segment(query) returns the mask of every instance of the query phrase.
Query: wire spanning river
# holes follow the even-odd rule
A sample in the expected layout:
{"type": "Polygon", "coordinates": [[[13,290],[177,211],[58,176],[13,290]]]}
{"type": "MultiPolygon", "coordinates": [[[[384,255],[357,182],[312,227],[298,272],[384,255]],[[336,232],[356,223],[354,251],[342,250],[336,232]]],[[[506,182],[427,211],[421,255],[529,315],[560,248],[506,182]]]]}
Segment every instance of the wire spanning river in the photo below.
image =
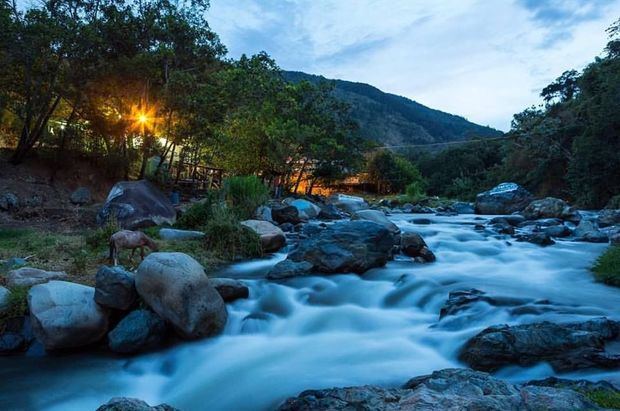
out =
{"type": "MultiPolygon", "coordinates": [[[[514,324],[546,320],[565,321],[604,316],[619,319],[620,291],[594,282],[588,268],[606,245],[562,241],[544,248],[528,243],[519,243],[487,231],[474,231],[475,216],[440,217],[424,215],[398,214],[391,217],[401,230],[420,232],[437,257],[437,263],[417,264],[401,256],[383,268],[371,270],[364,275],[341,275],[297,278],[281,282],[265,281],[262,277],[284,254],[231,266],[223,274],[244,280],[250,288],[250,298],[228,305],[229,319],[224,334],[216,338],[177,345],[166,350],[131,358],[92,354],[0,358],[0,410],[93,410],[113,396],[140,397],[151,404],[166,402],[184,411],[203,410],[272,410],[284,399],[306,389],[367,384],[400,385],[409,378],[444,368],[464,366],[457,360],[458,351],[468,338],[487,326],[500,323],[514,324]],[[482,302],[469,309],[439,321],[439,312],[451,290],[478,288],[491,296],[517,298],[524,301],[519,310],[509,306],[497,307],[482,302]],[[415,217],[431,218],[431,225],[416,225],[406,222],[415,217]]],[[[514,367],[502,370],[498,376],[515,382],[555,375],[549,366],[539,365],[528,369],[514,367]]],[[[620,381],[620,373],[589,371],[564,376],[620,381]]]]}

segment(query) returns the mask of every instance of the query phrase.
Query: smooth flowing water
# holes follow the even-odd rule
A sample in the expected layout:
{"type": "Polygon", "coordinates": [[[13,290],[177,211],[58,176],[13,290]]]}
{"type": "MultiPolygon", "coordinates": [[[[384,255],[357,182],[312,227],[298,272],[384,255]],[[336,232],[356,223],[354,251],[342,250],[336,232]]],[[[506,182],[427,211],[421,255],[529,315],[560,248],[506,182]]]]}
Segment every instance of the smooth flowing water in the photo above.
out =
{"type": "MultiPolygon", "coordinates": [[[[297,278],[280,282],[265,281],[262,277],[284,254],[231,266],[223,274],[244,280],[251,289],[250,298],[228,305],[229,320],[223,335],[212,339],[178,345],[166,350],[131,358],[91,355],[0,358],[0,410],[93,410],[114,396],[139,397],[154,405],[165,402],[184,410],[272,410],[284,399],[306,389],[367,384],[398,386],[410,378],[448,367],[459,367],[458,352],[467,339],[485,327],[500,323],[516,324],[546,320],[565,321],[605,316],[619,319],[620,296],[618,290],[594,282],[588,268],[606,245],[559,241],[556,245],[545,248],[474,230],[475,216],[442,217],[401,214],[392,217],[402,231],[419,231],[438,258],[434,264],[417,264],[401,256],[383,268],[371,270],[362,276],[342,275],[297,278]],[[439,312],[451,290],[478,288],[492,296],[524,299],[523,305],[499,307],[480,302],[470,309],[439,321],[439,312]],[[408,222],[414,217],[431,218],[431,225],[415,225],[408,222]]],[[[528,369],[513,367],[499,371],[498,376],[515,382],[554,375],[549,366],[539,365],[528,369]]],[[[620,373],[589,371],[564,376],[620,382],[620,373]]]]}

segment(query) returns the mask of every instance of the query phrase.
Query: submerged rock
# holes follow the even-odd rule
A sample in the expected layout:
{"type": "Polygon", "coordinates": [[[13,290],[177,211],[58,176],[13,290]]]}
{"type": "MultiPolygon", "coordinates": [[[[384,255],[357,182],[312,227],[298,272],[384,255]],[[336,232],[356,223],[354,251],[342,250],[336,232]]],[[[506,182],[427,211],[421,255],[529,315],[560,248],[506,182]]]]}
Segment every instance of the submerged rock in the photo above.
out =
{"type": "Polygon", "coordinates": [[[435,256],[429,248],[420,234],[413,232],[406,232],[401,235],[401,239],[400,248],[402,253],[408,256],[415,258],[420,258],[422,262],[432,262],[436,260],[435,256]]]}
{"type": "Polygon", "coordinates": [[[531,366],[540,362],[548,362],[557,372],[591,368],[620,368],[620,355],[610,354],[605,351],[605,342],[616,338],[620,331],[620,322],[603,318],[582,322],[559,324],[544,322],[512,326],[500,325],[490,327],[482,331],[467,342],[460,353],[460,359],[476,370],[493,371],[507,365],[531,366]]]}
{"type": "Polygon", "coordinates": [[[263,251],[268,253],[280,250],[286,243],[286,238],[283,230],[268,221],[258,220],[246,220],[239,223],[242,225],[249,228],[259,236],[261,245],[263,251]]]}
{"type": "Polygon", "coordinates": [[[490,190],[477,194],[475,205],[475,211],[479,214],[509,214],[522,210],[529,205],[533,198],[532,194],[520,185],[513,183],[502,183],[490,190]]]}
{"type": "Polygon", "coordinates": [[[284,276],[307,272],[311,270],[320,273],[328,274],[352,272],[361,274],[371,268],[383,266],[391,256],[394,238],[391,232],[381,225],[370,221],[347,221],[336,223],[326,228],[316,235],[303,241],[288,255],[287,259],[277,264],[272,271],[268,274],[268,278],[284,278],[284,276]],[[303,262],[307,264],[299,264],[303,262]]]}
{"type": "Polygon", "coordinates": [[[555,244],[555,242],[550,236],[547,232],[533,232],[535,233],[521,235],[517,236],[517,241],[528,242],[542,246],[547,246],[555,244]]]}
{"type": "Polygon", "coordinates": [[[208,280],[211,284],[221,296],[225,302],[230,302],[234,301],[238,299],[245,299],[249,297],[249,288],[241,281],[229,278],[212,278],[208,280]]]}
{"type": "Polygon", "coordinates": [[[531,220],[546,218],[555,218],[572,222],[577,223],[581,220],[581,216],[577,210],[569,205],[563,200],[551,197],[548,197],[543,199],[532,201],[521,213],[526,219],[531,220]]]}
{"type": "Polygon", "coordinates": [[[30,287],[37,284],[45,283],[51,280],[60,280],[66,278],[67,276],[66,272],[54,271],[48,271],[36,268],[28,267],[23,267],[18,269],[9,271],[6,276],[7,280],[7,285],[10,287],[30,287]]]}
{"type": "Polygon", "coordinates": [[[227,312],[223,299],[211,284],[201,265],[194,259],[186,254],[175,252],[158,252],[149,254],[139,266],[135,278],[136,288],[140,296],[159,316],[172,324],[179,335],[184,338],[193,339],[212,336],[221,332],[227,322],[227,312]]]}
{"type": "Polygon", "coordinates": [[[137,299],[137,293],[135,287],[134,275],[120,266],[109,267],[103,265],[98,271],[95,278],[95,301],[99,304],[110,308],[122,310],[128,310],[134,304],[137,299]]]}
{"type": "Polygon", "coordinates": [[[119,322],[117,326],[108,334],[108,345],[111,350],[117,353],[128,354],[135,353],[156,347],[161,344],[166,335],[166,326],[164,322],[160,317],[148,310],[140,309],[131,312],[119,322]]]}
{"type": "Polygon", "coordinates": [[[84,285],[61,281],[51,281],[47,283],[35,285],[28,291],[28,301],[33,331],[37,339],[49,350],[84,346],[99,340],[106,334],[108,327],[108,313],[94,301],[95,289],[84,285]]]}
{"type": "Polygon", "coordinates": [[[156,186],[145,180],[138,181],[125,181],[116,183],[110,191],[103,207],[97,215],[97,223],[101,225],[111,218],[115,218],[121,227],[127,229],[134,229],[165,224],[173,225],[176,220],[176,210],[166,195],[159,190],[156,186]]]}
{"type": "Polygon", "coordinates": [[[497,379],[486,373],[465,369],[445,369],[431,374],[413,378],[401,388],[386,388],[373,385],[304,391],[297,397],[287,399],[278,409],[282,411],[336,411],[369,410],[396,411],[466,410],[524,411],[529,410],[563,411],[568,410],[597,410],[601,409],[582,394],[569,389],[533,386],[517,386],[497,379]]]}
{"type": "Polygon", "coordinates": [[[145,402],[138,399],[122,397],[116,397],[118,398],[113,398],[107,403],[99,407],[96,411],[179,411],[179,410],[167,404],[163,404],[151,407],[145,402]]]}

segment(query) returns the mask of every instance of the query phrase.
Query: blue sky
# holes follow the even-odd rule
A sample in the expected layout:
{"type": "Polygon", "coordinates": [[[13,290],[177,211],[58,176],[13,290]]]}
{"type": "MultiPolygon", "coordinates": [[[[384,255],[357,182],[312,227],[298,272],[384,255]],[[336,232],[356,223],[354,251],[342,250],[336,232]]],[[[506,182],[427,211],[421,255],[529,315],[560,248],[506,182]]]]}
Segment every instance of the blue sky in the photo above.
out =
{"type": "Polygon", "coordinates": [[[385,91],[408,97],[428,106],[463,116],[472,121],[504,130],[508,129],[513,114],[541,101],[538,96],[541,89],[567,69],[582,68],[602,52],[607,40],[605,29],[620,16],[620,0],[327,0],[211,0],[211,9],[208,14],[209,23],[228,48],[230,58],[267,50],[283,69],[303,71],[328,77],[369,83],[385,91]]]}

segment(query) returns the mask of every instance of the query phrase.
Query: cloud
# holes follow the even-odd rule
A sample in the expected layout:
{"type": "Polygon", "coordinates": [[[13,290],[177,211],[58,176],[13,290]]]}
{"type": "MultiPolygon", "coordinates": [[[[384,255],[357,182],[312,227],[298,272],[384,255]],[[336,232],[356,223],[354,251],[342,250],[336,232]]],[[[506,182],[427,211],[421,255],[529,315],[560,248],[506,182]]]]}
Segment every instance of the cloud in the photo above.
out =
{"type": "Polygon", "coordinates": [[[605,28],[620,15],[620,0],[438,0],[430,2],[415,2],[407,0],[358,0],[354,2],[334,0],[286,0],[272,1],[250,0],[213,0],[208,19],[229,49],[231,58],[266,50],[285,69],[303,71],[328,77],[368,83],[388,92],[406,96],[428,106],[463,116],[472,121],[506,130],[513,114],[541,101],[538,94],[541,89],[567,69],[583,67],[603,50],[606,41],[605,28]]]}

